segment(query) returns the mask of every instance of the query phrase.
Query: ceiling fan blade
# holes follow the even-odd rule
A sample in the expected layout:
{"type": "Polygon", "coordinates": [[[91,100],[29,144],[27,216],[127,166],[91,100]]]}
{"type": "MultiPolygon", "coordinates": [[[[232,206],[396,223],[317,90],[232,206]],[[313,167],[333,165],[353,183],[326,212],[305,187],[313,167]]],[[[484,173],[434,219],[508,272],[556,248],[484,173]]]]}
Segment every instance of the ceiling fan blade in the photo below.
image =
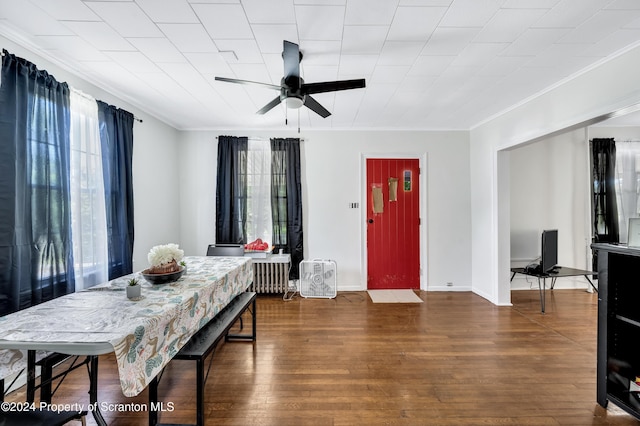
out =
{"type": "Polygon", "coordinates": [[[310,94],[328,92],[345,90],[361,88],[365,88],[365,79],[356,79],[352,80],[346,80],[325,82],[311,83],[306,83],[302,85],[301,90],[302,94],[310,94]]]}
{"type": "Polygon", "coordinates": [[[281,103],[281,99],[280,96],[278,96],[266,105],[263,108],[256,112],[256,114],[264,114],[275,107],[276,106],[281,103]]]}
{"type": "Polygon", "coordinates": [[[255,85],[275,90],[281,90],[281,86],[271,84],[251,81],[246,80],[232,79],[234,78],[217,77],[216,75],[215,79],[216,81],[220,81],[238,84],[249,85],[255,85]]]}
{"type": "Polygon", "coordinates": [[[332,114],[312,97],[307,95],[305,98],[304,105],[324,118],[326,118],[332,114]]]}
{"type": "Polygon", "coordinates": [[[285,81],[288,77],[300,77],[300,63],[301,57],[298,45],[294,43],[284,40],[283,45],[284,48],[282,53],[284,65],[284,77],[285,81]]]}

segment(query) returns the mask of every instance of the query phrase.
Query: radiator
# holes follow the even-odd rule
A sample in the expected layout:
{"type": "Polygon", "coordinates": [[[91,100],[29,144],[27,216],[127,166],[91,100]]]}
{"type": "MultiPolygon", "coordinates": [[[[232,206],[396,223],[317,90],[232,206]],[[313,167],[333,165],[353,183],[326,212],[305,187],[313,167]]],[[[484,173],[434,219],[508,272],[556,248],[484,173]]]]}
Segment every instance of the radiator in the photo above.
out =
{"type": "Polygon", "coordinates": [[[289,263],[277,263],[269,262],[259,263],[254,261],[253,265],[254,273],[253,283],[250,290],[259,293],[287,293],[288,287],[289,263]]]}

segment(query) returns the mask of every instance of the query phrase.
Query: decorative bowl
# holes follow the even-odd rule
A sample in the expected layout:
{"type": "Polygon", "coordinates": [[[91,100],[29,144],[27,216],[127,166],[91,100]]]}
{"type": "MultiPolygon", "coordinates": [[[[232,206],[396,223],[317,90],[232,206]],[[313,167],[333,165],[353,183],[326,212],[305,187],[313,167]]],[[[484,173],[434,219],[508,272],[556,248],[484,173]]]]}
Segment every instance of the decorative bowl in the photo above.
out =
{"type": "Polygon", "coordinates": [[[185,270],[185,266],[180,266],[178,271],[168,273],[158,274],[149,274],[147,269],[143,270],[141,274],[145,280],[152,284],[164,284],[176,281],[184,274],[185,270]]]}

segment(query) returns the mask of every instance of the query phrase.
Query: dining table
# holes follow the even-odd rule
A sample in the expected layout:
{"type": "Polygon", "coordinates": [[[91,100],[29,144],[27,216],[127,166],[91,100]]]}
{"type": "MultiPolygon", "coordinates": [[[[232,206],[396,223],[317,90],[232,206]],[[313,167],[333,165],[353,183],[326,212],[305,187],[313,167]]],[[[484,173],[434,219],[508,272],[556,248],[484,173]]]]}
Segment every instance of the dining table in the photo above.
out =
{"type": "Polygon", "coordinates": [[[111,353],[115,355],[122,393],[127,397],[137,396],[167,364],[200,328],[206,324],[235,297],[248,289],[254,279],[251,258],[240,257],[189,256],[184,258],[185,273],[176,281],[156,285],[146,280],[141,272],[132,273],[93,287],[65,295],[31,307],[0,317],[0,379],[9,376],[27,368],[29,381],[34,379],[35,361],[52,352],[73,355],[88,356],[90,360],[89,408],[98,424],[106,425],[98,404],[98,356],[111,353]],[[131,279],[137,279],[142,285],[141,297],[128,300],[125,289],[131,279]]]}

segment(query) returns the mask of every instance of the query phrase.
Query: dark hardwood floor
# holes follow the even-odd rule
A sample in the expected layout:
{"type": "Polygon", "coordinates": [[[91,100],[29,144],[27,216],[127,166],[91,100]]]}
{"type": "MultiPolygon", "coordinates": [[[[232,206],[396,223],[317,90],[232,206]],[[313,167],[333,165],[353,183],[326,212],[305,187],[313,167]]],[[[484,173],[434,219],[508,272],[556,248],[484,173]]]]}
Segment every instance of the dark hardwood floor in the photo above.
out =
{"type": "MultiPolygon", "coordinates": [[[[222,343],[217,349],[205,392],[207,425],[639,425],[638,421],[610,403],[608,411],[597,405],[595,394],[597,295],[581,290],[555,290],[547,294],[547,314],[541,314],[537,291],[513,291],[513,307],[499,307],[472,293],[420,293],[422,304],[373,304],[365,292],[342,292],[334,299],[304,299],[299,297],[287,302],[276,296],[258,296],[258,340],[255,344],[246,342],[222,343]]],[[[174,409],[160,415],[163,423],[195,423],[195,367],[193,362],[173,361],[166,370],[159,387],[162,402],[173,404],[174,409]]],[[[146,390],[135,399],[122,396],[113,357],[105,356],[100,359],[99,399],[110,404],[141,404],[129,410],[114,406],[102,413],[111,425],[145,425],[148,421],[146,390]]],[[[53,398],[56,403],[88,403],[86,371],[72,372],[53,398]]],[[[24,400],[24,389],[9,395],[8,400],[24,400]]],[[[86,424],[96,424],[89,415],[86,424]]]]}

